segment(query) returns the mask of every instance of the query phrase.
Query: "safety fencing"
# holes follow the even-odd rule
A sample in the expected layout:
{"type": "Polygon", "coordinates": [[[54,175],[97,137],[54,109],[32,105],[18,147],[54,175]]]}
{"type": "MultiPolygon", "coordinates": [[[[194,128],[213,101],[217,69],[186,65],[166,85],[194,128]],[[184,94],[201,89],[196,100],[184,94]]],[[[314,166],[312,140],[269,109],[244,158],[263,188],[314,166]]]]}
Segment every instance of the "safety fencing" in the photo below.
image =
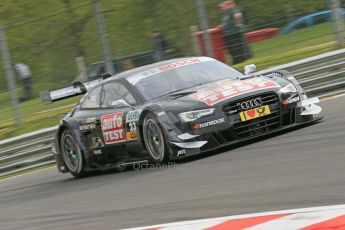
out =
{"type": "MultiPolygon", "coordinates": [[[[255,73],[261,75],[267,74],[273,71],[285,69],[291,72],[310,96],[329,96],[342,93],[345,93],[345,49],[335,51],[304,59],[290,63],[274,67],[255,73]]],[[[51,127],[12,138],[0,141],[0,178],[11,174],[18,173],[54,163],[54,159],[51,150],[51,148],[54,134],[58,127],[51,127]]]]}
{"type": "Polygon", "coordinates": [[[339,49],[341,50],[334,51],[327,53],[304,59],[286,64],[266,69],[262,71],[257,72],[256,74],[266,74],[273,71],[280,70],[284,69],[289,71],[294,75],[301,85],[310,96],[329,96],[333,94],[345,93],[345,49],[339,49]]]}
{"type": "Polygon", "coordinates": [[[12,138],[0,141],[0,178],[10,174],[19,173],[23,171],[30,170],[42,166],[48,165],[54,163],[54,159],[51,153],[51,147],[54,135],[57,129],[57,126],[48,128],[29,133],[12,138]]]}

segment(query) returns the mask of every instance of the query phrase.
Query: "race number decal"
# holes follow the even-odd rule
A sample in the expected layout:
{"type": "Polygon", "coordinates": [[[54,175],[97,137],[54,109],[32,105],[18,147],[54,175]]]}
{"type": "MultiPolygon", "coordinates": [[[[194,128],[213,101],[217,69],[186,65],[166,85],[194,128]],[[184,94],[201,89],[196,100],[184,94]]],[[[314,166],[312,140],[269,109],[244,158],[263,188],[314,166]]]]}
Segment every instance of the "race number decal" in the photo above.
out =
{"type": "Polygon", "coordinates": [[[280,85],[270,80],[262,78],[252,78],[250,79],[233,81],[229,80],[222,81],[211,84],[205,87],[200,88],[197,93],[192,94],[191,97],[198,100],[202,101],[209,105],[213,105],[220,102],[228,99],[232,97],[238,96],[243,94],[259,90],[272,88],[276,88],[280,87],[280,85]]]}
{"type": "Polygon", "coordinates": [[[141,110],[132,110],[134,111],[129,111],[126,115],[126,140],[129,141],[138,139],[137,134],[137,122],[139,119],[141,112],[141,110]]]}
{"type": "Polygon", "coordinates": [[[112,144],[120,142],[126,141],[125,133],[124,129],[123,112],[117,112],[119,113],[111,114],[107,114],[102,116],[101,118],[101,122],[102,132],[105,143],[106,144],[112,144]]]}
{"type": "Polygon", "coordinates": [[[126,139],[129,141],[138,139],[137,138],[137,127],[136,122],[129,122],[131,123],[126,123],[126,131],[127,129],[126,135],[126,139]]]}

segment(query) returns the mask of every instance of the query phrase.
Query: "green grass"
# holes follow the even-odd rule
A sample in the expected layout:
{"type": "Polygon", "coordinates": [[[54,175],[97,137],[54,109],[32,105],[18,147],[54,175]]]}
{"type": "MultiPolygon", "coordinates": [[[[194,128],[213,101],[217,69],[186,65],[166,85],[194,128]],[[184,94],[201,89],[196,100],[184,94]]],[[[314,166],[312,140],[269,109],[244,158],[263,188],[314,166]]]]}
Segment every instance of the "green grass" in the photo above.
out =
{"type": "Polygon", "coordinates": [[[11,107],[4,107],[0,109],[0,115],[1,119],[0,126],[0,139],[11,137],[33,131],[44,128],[50,127],[59,124],[59,120],[73,107],[80,98],[81,97],[74,97],[76,98],[71,98],[48,105],[41,103],[40,99],[35,99],[21,103],[19,107],[22,117],[20,126],[17,126],[13,117],[13,112],[11,107]]]}
{"type": "MultiPolygon", "coordinates": [[[[333,50],[337,49],[332,26],[330,23],[324,23],[313,27],[301,30],[282,36],[277,37],[257,43],[251,45],[254,55],[254,57],[244,63],[234,66],[239,69],[242,69],[244,65],[251,63],[256,64],[259,70],[301,59],[333,50]]],[[[71,109],[72,105],[76,103],[80,97],[72,98],[47,105],[42,104],[39,99],[34,99],[20,104],[20,110],[23,117],[21,126],[16,126],[13,117],[13,112],[10,106],[8,93],[1,93],[0,98],[2,105],[0,112],[0,139],[7,138],[39,129],[48,127],[58,125],[60,118],[71,109]]],[[[33,87],[36,93],[45,89],[56,88],[55,84],[48,85],[38,84],[33,87]]]]}
{"type": "Polygon", "coordinates": [[[254,43],[251,47],[254,54],[254,57],[244,63],[234,66],[240,68],[247,64],[252,63],[256,64],[258,69],[259,70],[278,65],[283,64],[301,59],[323,53],[336,49],[335,37],[333,28],[331,23],[324,23],[312,27],[296,31],[283,36],[280,36],[256,43],[254,43]]]}

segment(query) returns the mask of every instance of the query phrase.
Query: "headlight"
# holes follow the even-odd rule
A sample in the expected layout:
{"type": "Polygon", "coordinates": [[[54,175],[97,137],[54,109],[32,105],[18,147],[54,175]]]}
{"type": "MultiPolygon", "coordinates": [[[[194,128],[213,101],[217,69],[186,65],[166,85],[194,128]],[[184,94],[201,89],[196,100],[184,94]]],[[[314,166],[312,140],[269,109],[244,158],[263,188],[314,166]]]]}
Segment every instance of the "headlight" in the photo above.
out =
{"type": "Polygon", "coordinates": [[[295,86],[293,86],[295,85],[291,83],[287,85],[279,90],[281,93],[293,93],[297,92],[297,90],[295,86]]]}
{"type": "Polygon", "coordinates": [[[215,108],[209,108],[211,109],[206,109],[193,111],[185,112],[184,113],[180,113],[179,116],[184,122],[189,122],[194,121],[204,116],[206,116],[212,114],[215,110],[215,108]]]}

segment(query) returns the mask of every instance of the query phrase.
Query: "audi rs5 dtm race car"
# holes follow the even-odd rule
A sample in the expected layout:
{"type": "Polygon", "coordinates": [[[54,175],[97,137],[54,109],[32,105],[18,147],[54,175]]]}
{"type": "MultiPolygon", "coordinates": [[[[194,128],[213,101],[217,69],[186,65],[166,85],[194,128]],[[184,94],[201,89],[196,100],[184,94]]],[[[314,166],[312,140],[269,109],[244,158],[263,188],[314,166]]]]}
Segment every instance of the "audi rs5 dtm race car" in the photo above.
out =
{"type": "MultiPolygon", "coordinates": [[[[44,101],[55,101],[81,94],[85,94],[75,108],[63,118],[57,132],[53,152],[60,172],[68,172],[77,177],[84,175],[89,171],[114,167],[141,162],[161,163],[182,158],[236,143],[303,124],[314,122],[320,119],[321,108],[315,104],[319,102],[318,98],[308,98],[294,77],[286,71],[276,71],[264,76],[246,75],[220,62],[208,57],[191,57],[164,61],[130,70],[107,78],[84,83],[75,82],[72,86],[47,92],[41,96],[44,101]]],[[[248,74],[254,65],[245,66],[248,74]]]]}

